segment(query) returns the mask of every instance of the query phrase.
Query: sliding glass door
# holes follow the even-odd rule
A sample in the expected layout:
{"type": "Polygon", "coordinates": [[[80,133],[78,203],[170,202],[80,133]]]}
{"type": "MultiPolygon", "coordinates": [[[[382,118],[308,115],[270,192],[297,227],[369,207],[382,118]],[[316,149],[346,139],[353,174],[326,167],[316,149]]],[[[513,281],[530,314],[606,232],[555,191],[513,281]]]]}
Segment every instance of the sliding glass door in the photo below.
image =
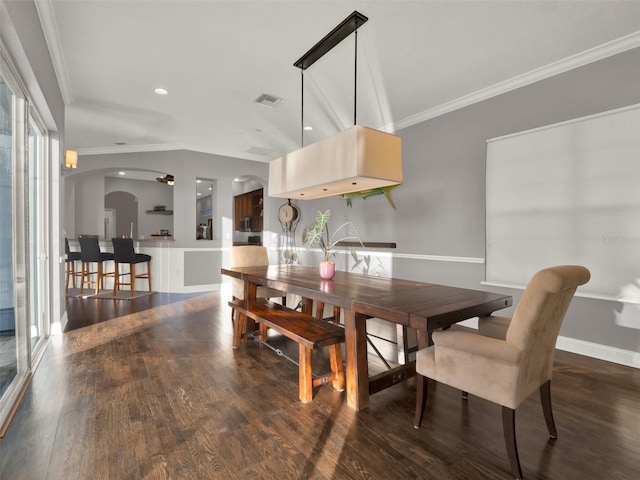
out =
{"type": "Polygon", "coordinates": [[[47,295],[42,294],[48,290],[48,274],[47,270],[48,262],[47,248],[48,242],[48,218],[46,214],[47,196],[46,139],[44,131],[33,111],[29,116],[28,137],[28,222],[29,240],[28,244],[29,288],[30,347],[32,360],[42,344],[42,340],[49,334],[48,328],[49,324],[47,295]]]}
{"type": "Polygon", "coordinates": [[[44,350],[45,341],[49,334],[49,238],[48,201],[49,169],[48,135],[35,109],[30,111],[26,89],[0,48],[0,437],[4,425],[37,360],[44,350]]]}
{"type": "Polygon", "coordinates": [[[15,97],[13,93],[1,75],[0,78],[0,400],[17,374],[16,312],[15,307],[14,272],[14,241],[13,188],[14,170],[13,166],[14,112],[15,97]]]}

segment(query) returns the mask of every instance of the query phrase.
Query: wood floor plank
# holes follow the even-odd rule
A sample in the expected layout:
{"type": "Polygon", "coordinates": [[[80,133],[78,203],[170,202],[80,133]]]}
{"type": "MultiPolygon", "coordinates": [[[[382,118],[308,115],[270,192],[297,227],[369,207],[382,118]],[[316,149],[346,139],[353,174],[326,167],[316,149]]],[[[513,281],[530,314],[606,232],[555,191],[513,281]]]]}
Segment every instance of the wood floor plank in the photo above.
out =
{"type": "MultiPolygon", "coordinates": [[[[297,367],[252,340],[233,351],[228,299],[215,292],[115,315],[103,300],[86,303],[82,315],[92,318],[86,325],[53,338],[5,437],[0,442],[0,479],[245,479],[430,479],[439,480],[512,478],[502,435],[500,407],[472,396],[463,401],[460,392],[444,385],[432,385],[422,428],[413,429],[415,382],[414,378],[371,396],[370,409],[358,413],[347,407],[344,394],[326,386],[315,389],[312,403],[298,402],[297,367]]],[[[632,480],[640,473],[640,370],[563,352],[557,351],[551,393],[559,439],[549,440],[538,396],[532,395],[516,412],[517,434],[524,476],[529,479],[564,480],[568,478],[632,480]]],[[[268,340],[293,358],[297,358],[297,345],[271,332],[268,340]]],[[[313,364],[328,368],[328,356],[315,350],[313,364]]]]}

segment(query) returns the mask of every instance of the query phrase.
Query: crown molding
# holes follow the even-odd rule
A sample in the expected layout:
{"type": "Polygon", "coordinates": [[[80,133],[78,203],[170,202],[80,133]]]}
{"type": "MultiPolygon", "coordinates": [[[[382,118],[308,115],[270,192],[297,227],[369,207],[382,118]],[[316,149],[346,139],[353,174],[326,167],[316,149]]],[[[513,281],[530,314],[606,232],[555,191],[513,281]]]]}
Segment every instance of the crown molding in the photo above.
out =
{"type": "Polygon", "coordinates": [[[640,30],[633,33],[582,52],[499,83],[437,106],[395,122],[386,125],[382,129],[388,132],[393,132],[471,105],[534,83],[591,63],[640,46],[640,30]]]}
{"type": "Polygon", "coordinates": [[[125,154],[130,153],[138,153],[182,150],[208,154],[226,157],[240,160],[251,161],[262,163],[267,163],[271,161],[271,158],[265,160],[262,156],[248,154],[248,157],[257,157],[253,158],[238,157],[234,152],[224,153],[209,147],[204,147],[199,145],[185,144],[148,144],[146,145],[128,145],[108,147],[84,148],[75,148],[79,155],[125,154]]]}
{"type": "Polygon", "coordinates": [[[60,89],[65,105],[70,105],[74,102],[67,73],[67,70],[59,35],[59,31],[53,10],[53,5],[52,0],[41,0],[34,3],[36,8],[43,31],[60,89]]]}
{"type": "Polygon", "coordinates": [[[188,150],[194,150],[187,145],[179,144],[149,144],[147,145],[128,145],[108,147],[82,148],[76,148],[79,155],[93,155],[112,154],[135,153],[163,151],[188,150]]]}

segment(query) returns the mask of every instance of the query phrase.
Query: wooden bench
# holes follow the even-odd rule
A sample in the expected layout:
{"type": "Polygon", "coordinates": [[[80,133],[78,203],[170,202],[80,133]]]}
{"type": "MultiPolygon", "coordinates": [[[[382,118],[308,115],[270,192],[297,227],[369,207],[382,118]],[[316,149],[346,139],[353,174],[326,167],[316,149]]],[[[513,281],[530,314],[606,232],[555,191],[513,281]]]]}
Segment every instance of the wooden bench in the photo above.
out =
{"type": "Polygon", "coordinates": [[[332,381],[334,390],[342,391],[345,387],[345,380],[340,345],[345,339],[344,329],[339,325],[316,318],[308,314],[302,313],[265,299],[256,299],[246,306],[244,301],[236,300],[229,302],[230,306],[238,312],[234,332],[233,348],[239,348],[245,321],[245,316],[260,324],[260,338],[266,341],[268,327],[299,344],[299,398],[304,404],[313,400],[313,387],[332,381]],[[330,373],[313,378],[311,358],[312,350],[321,347],[329,347],[331,369],[330,373]]]}

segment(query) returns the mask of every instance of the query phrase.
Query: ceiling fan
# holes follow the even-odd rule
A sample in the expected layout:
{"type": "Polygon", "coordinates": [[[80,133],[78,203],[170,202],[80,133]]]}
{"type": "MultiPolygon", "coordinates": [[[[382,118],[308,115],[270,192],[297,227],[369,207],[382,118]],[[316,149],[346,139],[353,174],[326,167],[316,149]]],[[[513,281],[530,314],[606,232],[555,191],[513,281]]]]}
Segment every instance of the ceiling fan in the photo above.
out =
{"type": "Polygon", "coordinates": [[[167,174],[163,177],[157,177],[156,179],[158,182],[166,184],[172,186],[174,185],[174,176],[170,174],[167,174]]]}

